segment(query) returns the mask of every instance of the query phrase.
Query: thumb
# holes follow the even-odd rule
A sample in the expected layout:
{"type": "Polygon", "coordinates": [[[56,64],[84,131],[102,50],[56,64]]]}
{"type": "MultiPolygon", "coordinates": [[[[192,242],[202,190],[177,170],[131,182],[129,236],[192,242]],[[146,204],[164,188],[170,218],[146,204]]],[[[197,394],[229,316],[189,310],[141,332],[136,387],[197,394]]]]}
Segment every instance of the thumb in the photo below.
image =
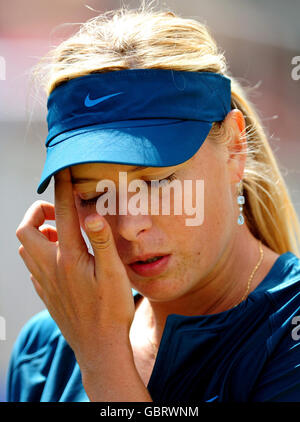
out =
{"type": "Polygon", "coordinates": [[[111,275],[112,269],[117,270],[118,268],[122,268],[123,264],[118,253],[110,226],[104,217],[103,217],[98,214],[91,214],[84,220],[87,235],[93,249],[95,261],[95,268],[96,278],[108,271],[111,275]]]}

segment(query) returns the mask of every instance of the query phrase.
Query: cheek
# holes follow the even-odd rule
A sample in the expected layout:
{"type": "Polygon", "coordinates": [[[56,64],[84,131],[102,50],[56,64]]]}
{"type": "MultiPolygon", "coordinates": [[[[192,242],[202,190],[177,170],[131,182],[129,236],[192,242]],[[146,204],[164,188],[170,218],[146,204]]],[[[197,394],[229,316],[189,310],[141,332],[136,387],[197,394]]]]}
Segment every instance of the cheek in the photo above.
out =
{"type": "Polygon", "coordinates": [[[229,184],[220,184],[215,185],[215,191],[209,191],[206,195],[206,215],[209,225],[216,225],[221,228],[225,229],[227,225],[231,223],[233,219],[234,215],[235,206],[234,199],[232,196],[231,188],[229,184]]]}
{"type": "Polygon", "coordinates": [[[233,228],[234,216],[234,205],[230,188],[230,185],[225,183],[223,175],[223,181],[220,177],[218,180],[211,178],[204,179],[204,195],[199,202],[203,208],[203,220],[201,224],[193,226],[186,225],[186,221],[195,219],[195,215],[172,216],[166,219],[168,224],[165,225],[165,230],[173,240],[173,244],[177,246],[186,257],[193,255],[193,260],[198,260],[200,255],[209,261],[215,257],[224,247],[233,228]]]}
{"type": "Polygon", "coordinates": [[[230,184],[227,184],[223,175],[223,179],[221,178],[213,183],[207,183],[205,191],[204,212],[204,220],[202,226],[199,227],[197,232],[200,239],[194,244],[196,250],[201,250],[201,254],[209,266],[216,262],[223,252],[231,237],[234,230],[234,224],[235,220],[234,207],[235,205],[233,201],[230,184]]]}

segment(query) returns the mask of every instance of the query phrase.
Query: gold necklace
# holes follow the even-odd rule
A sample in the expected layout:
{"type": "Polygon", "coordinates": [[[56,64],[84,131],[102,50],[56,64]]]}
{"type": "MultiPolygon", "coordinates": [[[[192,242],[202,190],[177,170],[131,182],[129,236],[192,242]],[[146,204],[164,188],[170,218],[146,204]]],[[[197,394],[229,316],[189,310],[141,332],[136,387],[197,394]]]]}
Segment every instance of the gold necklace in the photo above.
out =
{"type": "MultiPolygon", "coordinates": [[[[252,271],[252,272],[248,280],[247,287],[247,288],[243,296],[240,301],[234,307],[236,306],[243,301],[246,297],[248,295],[251,284],[253,278],[255,273],[261,264],[262,260],[263,260],[264,254],[262,246],[262,243],[259,239],[259,245],[260,257],[258,262],[252,271]]],[[[158,349],[158,348],[150,339],[147,334],[146,334],[148,342],[149,342],[155,354],[157,353],[158,349]]]]}
{"type": "Polygon", "coordinates": [[[262,243],[259,239],[259,241],[260,259],[254,268],[248,280],[246,292],[244,294],[242,298],[235,306],[236,306],[243,301],[246,297],[248,295],[251,284],[251,282],[253,278],[255,273],[259,267],[263,259],[264,255],[263,249],[262,247],[262,243]]]}

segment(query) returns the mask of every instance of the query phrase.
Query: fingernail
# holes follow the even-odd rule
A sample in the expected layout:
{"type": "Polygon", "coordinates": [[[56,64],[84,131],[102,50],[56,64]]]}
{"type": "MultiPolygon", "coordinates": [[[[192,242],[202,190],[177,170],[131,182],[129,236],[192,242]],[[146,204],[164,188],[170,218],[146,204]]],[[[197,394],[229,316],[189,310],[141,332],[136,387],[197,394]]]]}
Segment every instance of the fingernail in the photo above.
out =
{"type": "Polygon", "coordinates": [[[98,218],[88,218],[85,220],[85,224],[88,230],[93,231],[99,231],[103,229],[104,225],[104,223],[102,219],[98,218]]]}

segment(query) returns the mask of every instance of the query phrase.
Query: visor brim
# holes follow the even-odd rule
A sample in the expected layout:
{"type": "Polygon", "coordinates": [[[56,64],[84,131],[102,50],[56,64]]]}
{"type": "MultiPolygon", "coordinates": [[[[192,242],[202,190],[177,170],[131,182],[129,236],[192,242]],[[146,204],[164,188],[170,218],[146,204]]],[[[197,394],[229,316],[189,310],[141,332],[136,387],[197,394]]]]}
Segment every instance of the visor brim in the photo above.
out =
{"type": "Polygon", "coordinates": [[[198,150],[205,140],[213,123],[195,120],[168,120],[161,124],[151,124],[151,119],[146,119],[144,125],[133,126],[129,121],[126,128],[126,122],[122,122],[122,127],[111,127],[102,124],[85,127],[65,132],[50,141],[47,150],[47,156],[37,191],[38,195],[43,193],[49,184],[51,177],[62,169],[76,165],[90,163],[110,163],[139,166],[160,167],[166,167],[180,164],[191,158],[198,150]]]}

